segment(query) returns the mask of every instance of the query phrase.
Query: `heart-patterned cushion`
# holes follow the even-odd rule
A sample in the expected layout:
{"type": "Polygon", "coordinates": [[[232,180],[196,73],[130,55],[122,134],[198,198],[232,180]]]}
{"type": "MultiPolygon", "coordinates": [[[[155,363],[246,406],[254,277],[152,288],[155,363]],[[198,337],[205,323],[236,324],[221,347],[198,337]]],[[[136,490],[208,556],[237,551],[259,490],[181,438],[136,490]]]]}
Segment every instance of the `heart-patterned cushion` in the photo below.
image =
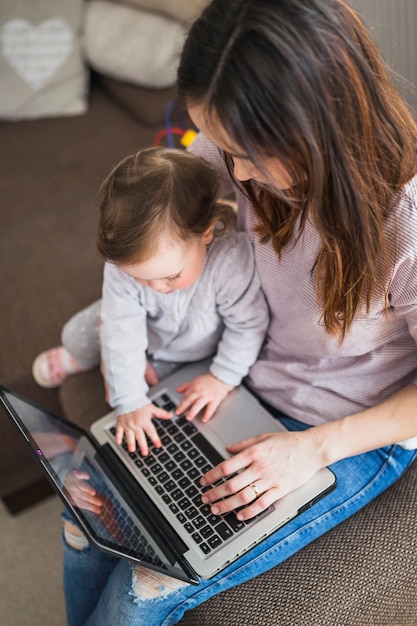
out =
{"type": "Polygon", "coordinates": [[[13,19],[3,25],[0,35],[2,56],[16,72],[20,78],[35,90],[39,89],[50,79],[55,75],[57,71],[65,62],[72,50],[74,37],[72,32],[67,22],[60,18],[51,18],[36,26],[23,19],[13,19]]]}
{"type": "Polygon", "coordinates": [[[81,55],[79,36],[83,5],[82,0],[37,0],[0,0],[0,91],[2,95],[0,99],[0,118],[13,120],[64,115],[74,115],[84,113],[87,109],[87,86],[88,72],[81,55]]]}

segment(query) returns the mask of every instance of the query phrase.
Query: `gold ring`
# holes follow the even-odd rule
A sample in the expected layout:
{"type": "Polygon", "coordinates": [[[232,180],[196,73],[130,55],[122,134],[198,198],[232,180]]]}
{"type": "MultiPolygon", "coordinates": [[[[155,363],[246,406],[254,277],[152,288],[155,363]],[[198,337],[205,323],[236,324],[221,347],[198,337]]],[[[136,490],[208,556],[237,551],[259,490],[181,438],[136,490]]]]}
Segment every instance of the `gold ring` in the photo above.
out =
{"type": "Polygon", "coordinates": [[[250,484],[249,486],[253,491],[255,495],[255,498],[258,498],[260,494],[260,492],[258,488],[255,484],[250,484]]]}

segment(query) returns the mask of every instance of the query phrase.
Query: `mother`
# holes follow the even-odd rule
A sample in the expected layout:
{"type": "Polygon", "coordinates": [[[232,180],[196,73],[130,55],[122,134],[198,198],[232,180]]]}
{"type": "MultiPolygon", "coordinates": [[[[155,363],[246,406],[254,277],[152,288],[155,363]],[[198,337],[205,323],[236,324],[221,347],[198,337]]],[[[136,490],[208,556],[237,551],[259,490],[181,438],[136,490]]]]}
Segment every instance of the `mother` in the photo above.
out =
{"type": "Polygon", "coordinates": [[[82,552],[66,548],[67,602],[71,625],[175,625],[185,611],[225,589],[245,581],[274,566],[358,510],[394,482],[416,458],[411,444],[393,445],[417,434],[417,127],[390,82],[371,39],[354,11],[341,0],[213,0],[191,29],[183,51],[178,74],[178,85],[191,117],[201,132],[191,150],[214,163],[223,179],[225,192],[233,190],[238,202],[238,225],[251,235],[263,288],[272,314],[268,338],[247,382],[252,389],[292,429],[288,434],[263,434],[230,447],[231,457],[203,477],[209,486],[225,475],[235,477],[203,494],[215,514],[248,505],[239,512],[242,519],[250,518],[305,481],[320,468],[331,464],[339,482],[336,490],[216,576],[195,587],[149,575],[125,561],[115,561],[91,548],[82,552]],[[255,499],[253,483],[261,495],[255,499]],[[84,583],[92,583],[87,595],[84,583]]]}

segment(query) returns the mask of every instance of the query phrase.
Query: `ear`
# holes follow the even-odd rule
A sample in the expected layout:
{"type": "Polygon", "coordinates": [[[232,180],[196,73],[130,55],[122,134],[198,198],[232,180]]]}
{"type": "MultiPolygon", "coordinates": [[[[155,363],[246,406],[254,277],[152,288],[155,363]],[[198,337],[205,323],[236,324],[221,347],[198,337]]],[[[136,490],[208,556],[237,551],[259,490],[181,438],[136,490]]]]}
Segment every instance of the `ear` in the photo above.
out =
{"type": "Polygon", "coordinates": [[[205,245],[209,245],[212,241],[214,237],[214,234],[215,224],[213,224],[206,230],[202,237],[202,240],[205,245]]]}

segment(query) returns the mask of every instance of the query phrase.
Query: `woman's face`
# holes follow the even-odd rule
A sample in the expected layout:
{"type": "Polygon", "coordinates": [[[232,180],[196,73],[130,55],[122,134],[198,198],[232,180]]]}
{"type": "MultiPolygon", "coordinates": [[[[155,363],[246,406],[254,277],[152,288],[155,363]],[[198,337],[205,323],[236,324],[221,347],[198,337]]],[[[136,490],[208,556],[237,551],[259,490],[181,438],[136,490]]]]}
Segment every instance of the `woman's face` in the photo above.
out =
{"type": "Polygon", "coordinates": [[[233,163],[233,169],[235,177],[240,181],[245,181],[252,180],[261,184],[272,185],[280,189],[287,189],[293,186],[293,182],[289,174],[277,158],[269,157],[264,159],[262,171],[251,161],[249,156],[243,154],[239,148],[227,134],[221,123],[216,116],[208,116],[206,108],[200,104],[193,104],[188,107],[188,111],[191,119],[198,129],[216,145],[231,156],[233,163]]]}

